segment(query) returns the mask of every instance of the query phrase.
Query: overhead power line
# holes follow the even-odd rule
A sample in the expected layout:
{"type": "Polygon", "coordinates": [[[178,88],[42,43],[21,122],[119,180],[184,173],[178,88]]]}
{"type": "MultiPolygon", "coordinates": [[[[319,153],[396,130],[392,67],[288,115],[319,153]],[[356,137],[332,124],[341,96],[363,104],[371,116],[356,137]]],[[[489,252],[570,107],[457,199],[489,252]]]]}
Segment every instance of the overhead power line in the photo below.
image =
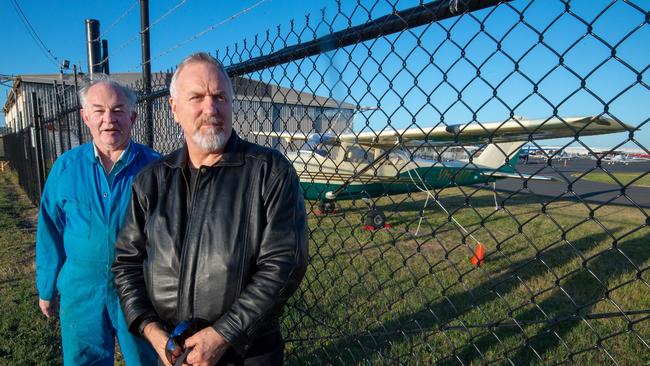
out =
{"type": "MultiPolygon", "coordinates": [[[[261,0],[251,6],[240,11],[212,25],[181,42],[180,42],[151,58],[149,62],[153,61],[188,43],[192,42],[218,27],[223,25],[235,19],[240,16],[249,12],[268,0],[261,0]]],[[[142,66],[145,63],[140,63],[128,71],[130,72],[142,66]]]]}
{"type": "Polygon", "coordinates": [[[36,43],[40,50],[43,52],[46,57],[58,67],[61,65],[58,59],[45,44],[39,36],[18,4],[15,0],[10,0],[12,5],[18,14],[21,20],[27,29],[29,34],[36,43]]]}
{"type": "MultiPolygon", "coordinates": [[[[108,59],[120,53],[120,51],[126,48],[131,43],[139,38],[142,32],[141,30],[132,37],[124,43],[119,46],[116,50],[112,51],[110,56],[106,57],[97,64],[92,66],[98,66],[104,63],[108,59]]],[[[146,31],[150,29],[159,23],[167,17],[176,11],[189,0],[182,0],[164,14],[158,18],[143,31],[146,31]]]]}
{"type": "Polygon", "coordinates": [[[123,20],[128,14],[132,12],[135,7],[139,2],[139,0],[135,0],[127,10],[115,20],[112,24],[108,26],[106,30],[99,35],[98,38],[97,38],[92,41],[97,41],[103,38],[107,33],[111,31],[113,27],[123,20]]]}
{"type": "MultiPolygon", "coordinates": [[[[157,24],[173,13],[179,8],[187,2],[187,0],[181,0],[181,1],[168,11],[157,19],[148,27],[143,31],[145,31],[149,30],[149,29],[157,24]]],[[[143,32],[139,32],[139,34],[143,32]]]]}

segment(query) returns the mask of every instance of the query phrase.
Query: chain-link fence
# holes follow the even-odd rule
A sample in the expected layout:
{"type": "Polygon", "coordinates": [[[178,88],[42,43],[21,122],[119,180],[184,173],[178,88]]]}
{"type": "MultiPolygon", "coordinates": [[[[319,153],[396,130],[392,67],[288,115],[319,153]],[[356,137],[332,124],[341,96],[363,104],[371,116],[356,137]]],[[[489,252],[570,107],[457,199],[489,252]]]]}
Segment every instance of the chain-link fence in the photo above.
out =
{"type": "MultiPolygon", "coordinates": [[[[241,137],[282,150],[295,165],[307,200],[311,264],[299,292],[292,298],[282,320],[289,364],[650,364],[650,306],[649,163],[635,157],[650,154],[642,139],[647,125],[649,21],[647,1],[575,1],[563,0],[391,2],[379,1],[340,2],[338,8],[310,16],[217,53],[234,79],[236,94],[234,125],[241,137]]],[[[53,115],[42,109],[32,128],[4,138],[8,154],[27,191],[37,200],[39,182],[56,156],[90,137],[81,127],[73,97],[61,98],[53,115]],[[34,163],[42,153],[43,166],[34,163]]],[[[173,122],[167,104],[169,73],[155,74],[153,92],[138,103],[139,116],[151,115],[150,124],[139,122],[134,137],[165,153],[182,146],[181,130],[173,122]]],[[[48,104],[48,97],[34,96],[34,110],[48,104]]]]}

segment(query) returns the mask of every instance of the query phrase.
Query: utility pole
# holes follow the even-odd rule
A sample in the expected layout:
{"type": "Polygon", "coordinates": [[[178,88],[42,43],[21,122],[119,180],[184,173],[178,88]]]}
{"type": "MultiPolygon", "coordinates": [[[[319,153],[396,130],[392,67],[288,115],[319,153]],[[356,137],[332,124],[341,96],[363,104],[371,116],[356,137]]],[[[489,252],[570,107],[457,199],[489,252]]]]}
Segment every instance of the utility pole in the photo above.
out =
{"type": "Polygon", "coordinates": [[[148,0],[140,0],[141,28],[142,65],[142,72],[144,92],[146,144],[153,148],[154,137],[153,135],[152,106],[150,98],[151,92],[151,68],[150,49],[149,26],[149,9],[148,0]]]}

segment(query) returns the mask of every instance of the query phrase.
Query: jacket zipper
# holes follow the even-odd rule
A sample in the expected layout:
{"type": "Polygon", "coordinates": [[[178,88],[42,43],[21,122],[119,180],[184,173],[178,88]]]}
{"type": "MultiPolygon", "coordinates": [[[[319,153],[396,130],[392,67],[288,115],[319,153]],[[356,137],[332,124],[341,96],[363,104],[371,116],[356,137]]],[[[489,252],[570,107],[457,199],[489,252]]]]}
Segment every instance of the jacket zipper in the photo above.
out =
{"type": "MultiPolygon", "coordinates": [[[[244,263],[247,259],[248,246],[249,240],[248,236],[249,234],[249,226],[252,208],[250,201],[252,199],[252,195],[249,195],[249,201],[246,206],[248,210],[245,216],[245,220],[244,222],[246,226],[243,231],[244,233],[243,238],[243,248],[242,250],[237,279],[236,295],[238,298],[241,293],[243,280],[243,274],[245,266],[244,263]]],[[[253,185],[252,179],[249,183],[247,191],[251,192],[251,186],[253,185]]],[[[257,179],[258,175],[255,175],[255,179],[257,179]]]]}
{"type": "MultiPolygon", "coordinates": [[[[182,285],[184,283],[185,275],[185,271],[182,271],[183,265],[186,259],[188,234],[191,230],[192,220],[191,220],[195,205],[196,189],[201,174],[201,170],[199,167],[191,194],[190,201],[190,208],[186,222],[186,229],[184,235],[181,251],[181,256],[179,266],[180,275],[179,280],[179,287],[177,293],[177,311],[180,310],[181,300],[183,297],[184,293],[182,285]]],[[[188,188],[190,185],[185,174],[185,170],[181,168],[182,175],[188,188]]],[[[191,302],[189,318],[193,318],[193,300],[190,299],[191,302]]],[[[180,319],[181,321],[187,319],[180,319]]]]}

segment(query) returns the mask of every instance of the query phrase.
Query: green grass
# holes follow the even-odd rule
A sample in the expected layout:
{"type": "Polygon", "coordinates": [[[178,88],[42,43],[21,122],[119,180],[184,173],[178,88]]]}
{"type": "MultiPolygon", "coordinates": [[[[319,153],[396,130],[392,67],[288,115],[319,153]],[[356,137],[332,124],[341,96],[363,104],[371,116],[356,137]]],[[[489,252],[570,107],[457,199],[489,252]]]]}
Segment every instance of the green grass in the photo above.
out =
{"type": "Polygon", "coordinates": [[[35,287],[34,264],[34,253],[35,219],[36,211],[15,184],[15,177],[9,173],[1,173],[0,178],[0,339],[0,365],[57,365],[62,364],[58,323],[54,321],[47,321],[38,308],[37,293],[35,287]]]}
{"type": "MultiPolygon", "coordinates": [[[[46,319],[41,313],[38,307],[38,298],[35,282],[35,239],[37,216],[38,212],[17,184],[17,176],[12,172],[0,173],[0,343],[0,365],[59,365],[63,364],[59,323],[57,318],[46,319]]],[[[125,365],[117,345],[115,365],[125,365]]]]}
{"type": "Polygon", "coordinates": [[[621,184],[626,185],[630,184],[631,181],[633,186],[637,186],[650,187],[650,174],[643,175],[643,173],[629,172],[631,173],[623,172],[611,173],[611,175],[607,173],[603,172],[591,172],[581,178],[587,180],[597,182],[610,184],[617,185],[621,184]]]}
{"type": "Polygon", "coordinates": [[[646,226],[647,212],[620,206],[591,207],[571,201],[537,202],[533,197],[520,195],[506,199],[504,209],[495,212],[491,193],[466,187],[440,191],[440,199],[456,220],[486,246],[487,262],[480,268],[471,267],[470,260],[475,243],[469,239],[430,201],[418,233],[419,213],[426,199],[422,193],[380,199],[379,204],[389,217],[392,229],[369,232],[359,229],[365,207],[361,202],[344,203],[340,214],[329,216],[309,215],[311,266],[283,321],[286,337],[292,341],[287,346],[289,364],[480,364],[484,363],[547,364],[566,362],[581,364],[612,364],[612,358],[620,365],[647,364],[650,360],[650,350],[644,343],[650,342],[650,293],[648,268],[650,264],[650,232],[646,226]],[[576,314],[620,314],[620,310],[645,310],[646,314],[583,320],[570,318],[576,314]],[[479,326],[494,322],[512,323],[515,319],[519,326],[488,328],[479,326]],[[559,322],[543,322],[552,318],[564,318],[559,322]]]}
{"type": "MultiPolygon", "coordinates": [[[[466,187],[438,191],[440,200],[458,222],[487,247],[484,265],[476,269],[469,262],[475,243],[430,201],[416,236],[416,231],[426,196],[420,193],[379,199],[378,206],[387,213],[392,229],[370,232],[359,229],[366,208],[360,201],[342,202],[339,214],[315,216],[316,202],[307,202],[310,231],[310,268],[297,294],[291,299],[282,320],[288,364],[343,365],[406,364],[410,365],[507,363],[540,365],[557,363],[602,364],[636,365],[650,363],[650,323],[649,313],[618,317],[574,320],[571,315],[601,314],[650,309],[650,258],[648,212],[629,207],[610,205],[601,207],[568,201],[543,202],[527,195],[504,196],[504,209],[494,211],[491,193],[466,187]],[[511,324],[516,319],[518,326],[485,328],[480,325],[497,322],[511,324]],[[559,318],[565,321],[543,322],[546,318],[559,318]]],[[[46,321],[38,311],[34,279],[34,210],[17,190],[12,176],[4,174],[0,183],[0,292],[0,364],[51,365],[61,364],[60,341],[56,321],[46,321]]]]}

